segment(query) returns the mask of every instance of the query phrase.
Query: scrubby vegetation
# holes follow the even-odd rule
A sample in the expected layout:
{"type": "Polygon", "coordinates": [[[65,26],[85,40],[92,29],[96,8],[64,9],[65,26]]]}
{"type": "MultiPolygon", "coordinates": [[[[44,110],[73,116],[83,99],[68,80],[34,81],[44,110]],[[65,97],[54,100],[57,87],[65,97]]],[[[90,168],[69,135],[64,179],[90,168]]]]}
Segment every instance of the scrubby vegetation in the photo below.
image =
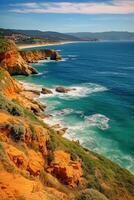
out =
{"type": "Polygon", "coordinates": [[[12,166],[6,153],[2,142],[0,142],[0,160],[3,164],[5,170],[9,172],[14,172],[14,167],[12,166]]]}
{"type": "Polygon", "coordinates": [[[9,123],[11,124],[7,124],[7,129],[9,129],[11,134],[12,139],[17,142],[17,141],[21,140],[25,132],[25,130],[24,125],[19,123],[20,124],[17,124],[13,122],[9,123]]]}
{"type": "Polygon", "coordinates": [[[95,190],[91,189],[87,190],[86,190],[80,193],[76,198],[76,200],[108,200],[103,194],[95,190]]]}
{"type": "Polygon", "coordinates": [[[5,95],[0,94],[0,110],[6,111],[7,112],[11,114],[11,115],[18,116],[23,116],[24,115],[23,110],[22,108],[13,101],[11,101],[4,96],[5,95]]]}

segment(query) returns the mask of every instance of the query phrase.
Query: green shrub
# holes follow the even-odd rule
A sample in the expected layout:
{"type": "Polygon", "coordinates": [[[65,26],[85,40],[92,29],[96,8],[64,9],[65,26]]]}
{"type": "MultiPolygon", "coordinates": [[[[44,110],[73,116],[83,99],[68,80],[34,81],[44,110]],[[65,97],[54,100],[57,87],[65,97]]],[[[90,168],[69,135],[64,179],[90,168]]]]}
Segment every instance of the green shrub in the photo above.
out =
{"type": "Polygon", "coordinates": [[[0,157],[3,158],[4,158],[6,154],[5,155],[5,151],[2,144],[0,142],[0,157]]]}
{"type": "Polygon", "coordinates": [[[71,153],[71,160],[76,161],[78,157],[76,153],[72,152],[71,153]]]}
{"type": "Polygon", "coordinates": [[[16,124],[13,122],[6,124],[8,130],[10,130],[11,138],[15,141],[17,142],[18,141],[22,139],[25,132],[25,129],[23,124],[16,124]]]}
{"type": "Polygon", "coordinates": [[[29,125],[32,135],[32,139],[35,140],[37,137],[35,129],[32,124],[29,125]]]}
{"type": "Polygon", "coordinates": [[[9,113],[12,115],[17,116],[23,116],[23,109],[18,105],[12,101],[8,100],[4,95],[0,94],[0,109],[9,113]]]}
{"type": "Polygon", "coordinates": [[[47,149],[50,151],[54,151],[56,149],[56,145],[52,140],[48,140],[46,146],[47,144],[47,149]]]}
{"type": "Polygon", "coordinates": [[[48,156],[47,157],[47,163],[49,166],[54,159],[54,155],[53,152],[50,152],[48,156]]]}
{"type": "Polygon", "coordinates": [[[81,192],[76,198],[76,200],[108,200],[103,194],[95,190],[91,189],[87,189],[87,190],[81,192]]]}
{"type": "Polygon", "coordinates": [[[25,200],[27,199],[23,196],[20,196],[16,197],[16,200],[25,200]]]}
{"type": "Polygon", "coordinates": [[[0,141],[0,163],[1,161],[3,165],[5,170],[10,173],[14,172],[15,169],[13,165],[12,166],[7,155],[4,148],[2,143],[0,141]]]}

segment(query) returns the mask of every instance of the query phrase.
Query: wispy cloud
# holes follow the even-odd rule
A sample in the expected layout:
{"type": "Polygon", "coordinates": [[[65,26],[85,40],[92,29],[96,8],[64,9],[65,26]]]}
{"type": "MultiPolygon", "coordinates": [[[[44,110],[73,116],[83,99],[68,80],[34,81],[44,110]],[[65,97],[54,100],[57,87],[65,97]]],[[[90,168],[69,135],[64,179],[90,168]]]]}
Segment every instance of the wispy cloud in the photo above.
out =
{"type": "Polygon", "coordinates": [[[123,14],[134,13],[134,0],[113,0],[111,4],[105,2],[97,3],[90,2],[84,3],[61,2],[53,3],[48,2],[40,3],[37,2],[21,3],[9,5],[13,7],[9,10],[16,13],[34,13],[38,14],[45,13],[49,13],[68,14],[111,14],[123,14]]]}

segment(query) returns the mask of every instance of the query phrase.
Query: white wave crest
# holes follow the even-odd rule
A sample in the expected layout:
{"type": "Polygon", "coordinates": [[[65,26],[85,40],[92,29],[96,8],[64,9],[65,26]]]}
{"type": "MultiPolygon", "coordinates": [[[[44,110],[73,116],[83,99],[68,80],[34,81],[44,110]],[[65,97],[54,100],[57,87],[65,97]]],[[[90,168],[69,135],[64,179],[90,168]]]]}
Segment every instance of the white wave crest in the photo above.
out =
{"type": "Polygon", "coordinates": [[[96,126],[102,130],[105,130],[109,128],[109,123],[108,125],[109,119],[109,118],[104,115],[100,114],[95,114],[87,117],[85,117],[86,123],[87,121],[90,125],[95,126],[96,126]]]}
{"type": "Polygon", "coordinates": [[[58,96],[59,98],[68,99],[77,99],[88,96],[89,95],[93,93],[106,91],[109,90],[105,87],[97,84],[88,83],[86,84],[81,84],[81,86],[72,86],[67,88],[71,89],[73,89],[66,93],[59,93],[54,90],[56,89],[52,89],[53,93],[54,96],[58,96]]]}
{"type": "Polygon", "coordinates": [[[23,81],[19,81],[23,86],[26,90],[36,90],[41,91],[41,90],[43,86],[41,85],[36,85],[36,84],[23,81]]]}
{"type": "Polygon", "coordinates": [[[59,111],[54,112],[53,115],[53,116],[57,116],[68,115],[72,113],[73,111],[74,113],[74,110],[69,108],[64,108],[66,109],[63,109],[59,111]]]}

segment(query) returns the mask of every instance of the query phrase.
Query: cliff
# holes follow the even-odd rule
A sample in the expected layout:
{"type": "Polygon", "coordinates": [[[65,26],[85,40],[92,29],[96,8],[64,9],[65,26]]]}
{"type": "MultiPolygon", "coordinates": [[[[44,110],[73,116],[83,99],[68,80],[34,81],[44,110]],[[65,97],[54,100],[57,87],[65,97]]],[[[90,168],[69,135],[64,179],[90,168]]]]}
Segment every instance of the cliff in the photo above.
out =
{"type": "Polygon", "coordinates": [[[36,74],[37,72],[36,70],[27,64],[27,63],[21,56],[16,45],[12,41],[3,39],[0,39],[0,66],[7,70],[11,75],[25,75],[36,74]]]}
{"type": "Polygon", "coordinates": [[[6,70],[0,67],[0,199],[5,200],[9,199],[14,200],[36,200],[34,199],[43,200],[84,200],[134,200],[134,175],[104,157],[86,149],[76,142],[67,140],[53,127],[49,127],[42,119],[45,110],[45,106],[33,99],[33,95],[39,95],[34,91],[29,91],[25,89],[23,85],[14,80],[6,70]]]}
{"type": "Polygon", "coordinates": [[[11,74],[9,75],[25,75],[36,74],[38,73],[37,70],[30,66],[29,63],[36,62],[40,60],[49,58],[52,60],[60,60],[61,58],[61,56],[54,50],[39,50],[23,51],[19,51],[19,50],[13,41],[4,39],[0,39],[0,66],[5,69],[11,74]]]}
{"type": "Polygon", "coordinates": [[[61,60],[61,55],[60,57],[59,53],[54,50],[48,49],[44,49],[42,50],[33,50],[27,51],[29,50],[25,51],[20,51],[20,53],[22,57],[27,63],[31,63],[36,62],[40,60],[43,60],[49,58],[51,60],[57,60],[55,61],[61,60]]]}

